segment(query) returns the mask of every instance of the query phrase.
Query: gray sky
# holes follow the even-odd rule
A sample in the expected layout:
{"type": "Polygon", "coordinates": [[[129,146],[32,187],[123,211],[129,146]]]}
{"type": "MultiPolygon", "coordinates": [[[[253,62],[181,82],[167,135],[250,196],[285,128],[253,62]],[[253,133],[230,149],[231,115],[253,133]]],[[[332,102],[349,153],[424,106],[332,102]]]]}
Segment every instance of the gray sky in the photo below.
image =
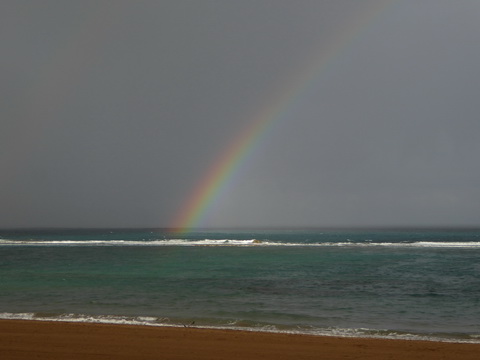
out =
{"type": "Polygon", "coordinates": [[[324,61],[281,111],[226,189],[211,206],[202,226],[480,226],[480,143],[477,138],[480,133],[480,21],[480,2],[476,0],[428,0],[376,1],[339,0],[309,1],[233,1],[9,1],[0,2],[0,98],[0,227],[55,226],[169,226],[207,170],[236,137],[271,100],[317,61],[324,61]]]}

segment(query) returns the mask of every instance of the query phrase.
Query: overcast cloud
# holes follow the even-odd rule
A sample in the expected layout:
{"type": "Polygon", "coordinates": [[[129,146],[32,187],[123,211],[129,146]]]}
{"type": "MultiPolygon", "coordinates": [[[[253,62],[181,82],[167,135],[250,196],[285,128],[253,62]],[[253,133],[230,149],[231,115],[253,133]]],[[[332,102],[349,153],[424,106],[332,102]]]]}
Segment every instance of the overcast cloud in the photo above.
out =
{"type": "Polygon", "coordinates": [[[0,227],[169,226],[209,167],[271,98],[322,51],[329,52],[334,44],[353,31],[326,64],[272,124],[225,192],[213,203],[203,226],[479,226],[480,202],[479,133],[480,65],[480,2],[476,0],[428,0],[376,1],[336,0],[314,1],[21,1],[0,2],[0,96],[0,227]],[[352,24],[361,20],[367,23],[354,28],[352,24]]]}

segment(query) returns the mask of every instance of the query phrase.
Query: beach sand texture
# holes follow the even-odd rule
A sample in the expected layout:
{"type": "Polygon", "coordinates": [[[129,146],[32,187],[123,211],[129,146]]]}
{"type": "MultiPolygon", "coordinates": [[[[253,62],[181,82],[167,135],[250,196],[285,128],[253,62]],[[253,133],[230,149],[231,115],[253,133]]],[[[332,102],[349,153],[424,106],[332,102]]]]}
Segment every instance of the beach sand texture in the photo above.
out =
{"type": "Polygon", "coordinates": [[[82,323],[0,320],[0,360],[25,359],[103,359],[251,359],[328,359],[332,360],[339,359],[447,359],[478,360],[480,355],[480,344],[451,343],[422,341],[345,338],[224,330],[138,326],[82,323]]]}

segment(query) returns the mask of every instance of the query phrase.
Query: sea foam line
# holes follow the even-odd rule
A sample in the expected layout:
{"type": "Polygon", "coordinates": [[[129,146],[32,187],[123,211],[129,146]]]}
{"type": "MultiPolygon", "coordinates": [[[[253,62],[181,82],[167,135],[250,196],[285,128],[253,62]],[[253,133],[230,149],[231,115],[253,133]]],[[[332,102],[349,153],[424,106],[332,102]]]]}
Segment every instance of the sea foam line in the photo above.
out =
{"type": "Polygon", "coordinates": [[[155,240],[50,240],[22,240],[0,239],[0,246],[186,246],[222,246],[243,247],[247,246],[264,247],[272,246],[277,247],[384,247],[407,248],[480,248],[480,242],[433,242],[424,241],[414,242],[375,242],[371,241],[357,242],[346,241],[342,242],[293,243],[287,242],[279,242],[264,240],[252,239],[248,240],[226,239],[214,239],[192,240],[181,239],[155,240]]]}
{"type": "Polygon", "coordinates": [[[201,329],[232,330],[258,332],[281,333],[304,335],[337,337],[350,338],[374,338],[399,340],[428,341],[458,343],[472,343],[476,344],[480,343],[480,334],[466,334],[461,337],[445,334],[434,335],[412,334],[412,333],[373,329],[361,328],[338,328],[334,327],[322,328],[311,327],[305,328],[298,326],[294,329],[284,330],[275,325],[268,325],[238,326],[236,321],[223,325],[195,325],[194,322],[190,325],[186,325],[182,323],[171,323],[169,318],[161,318],[146,316],[141,316],[131,317],[115,315],[96,315],[96,316],[81,314],[39,315],[32,313],[11,313],[5,312],[0,314],[0,320],[15,320],[38,321],[103,324],[138,326],[169,327],[191,327],[201,329]]]}

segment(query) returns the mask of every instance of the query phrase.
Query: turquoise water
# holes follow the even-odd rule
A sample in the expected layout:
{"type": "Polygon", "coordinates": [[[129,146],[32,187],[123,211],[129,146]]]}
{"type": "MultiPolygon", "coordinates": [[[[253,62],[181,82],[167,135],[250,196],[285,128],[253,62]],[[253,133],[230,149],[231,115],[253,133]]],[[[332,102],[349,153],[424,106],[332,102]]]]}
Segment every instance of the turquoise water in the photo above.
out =
{"type": "Polygon", "coordinates": [[[439,339],[454,341],[480,341],[480,230],[378,230],[360,231],[280,230],[204,231],[181,236],[158,230],[138,230],[112,230],[0,231],[0,318],[10,318],[104,322],[156,325],[185,325],[236,328],[261,331],[285,331],[328,335],[439,339]]]}

